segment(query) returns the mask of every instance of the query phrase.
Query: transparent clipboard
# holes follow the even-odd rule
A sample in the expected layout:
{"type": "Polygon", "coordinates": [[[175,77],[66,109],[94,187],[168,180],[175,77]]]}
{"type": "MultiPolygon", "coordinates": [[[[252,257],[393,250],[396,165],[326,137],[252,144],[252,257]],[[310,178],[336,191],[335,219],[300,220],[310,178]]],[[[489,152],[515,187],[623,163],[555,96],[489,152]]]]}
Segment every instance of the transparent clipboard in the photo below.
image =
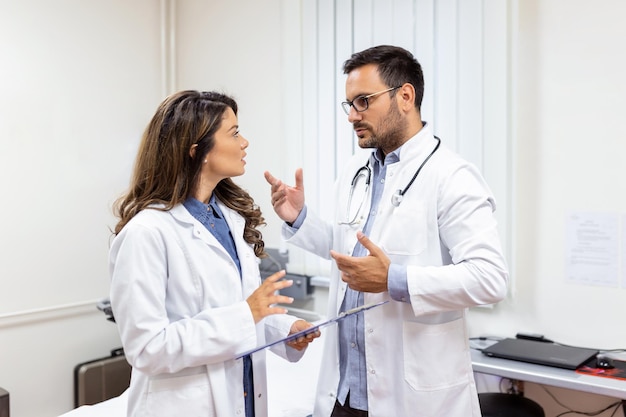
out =
{"type": "Polygon", "coordinates": [[[319,329],[340,321],[348,317],[385,304],[389,302],[389,300],[385,300],[385,301],[364,305],[342,312],[336,317],[326,321],[316,324],[309,328],[292,334],[286,337],[261,346],[243,353],[237,355],[236,359],[238,359],[280,343],[285,343],[315,332],[319,329]]]}

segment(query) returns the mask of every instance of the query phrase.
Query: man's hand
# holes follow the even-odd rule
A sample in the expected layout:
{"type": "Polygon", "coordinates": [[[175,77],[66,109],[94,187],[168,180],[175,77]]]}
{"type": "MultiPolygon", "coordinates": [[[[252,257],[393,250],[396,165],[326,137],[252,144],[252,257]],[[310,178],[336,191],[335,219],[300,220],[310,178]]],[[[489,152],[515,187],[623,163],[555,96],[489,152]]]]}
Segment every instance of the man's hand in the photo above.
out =
{"type": "Polygon", "coordinates": [[[391,262],[383,250],[371,242],[369,238],[359,231],[357,234],[358,241],[370,252],[367,256],[361,257],[355,257],[341,254],[335,251],[331,250],[330,254],[335,261],[339,269],[342,273],[342,280],[347,283],[349,287],[355,290],[363,292],[376,293],[387,291],[388,287],[388,272],[391,262]]]}
{"type": "Polygon", "coordinates": [[[300,167],[295,173],[295,187],[288,186],[267,171],[264,174],[266,180],[271,186],[271,203],[277,215],[284,221],[292,224],[297,218],[304,206],[305,198],[304,199],[303,172],[300,167]]]}

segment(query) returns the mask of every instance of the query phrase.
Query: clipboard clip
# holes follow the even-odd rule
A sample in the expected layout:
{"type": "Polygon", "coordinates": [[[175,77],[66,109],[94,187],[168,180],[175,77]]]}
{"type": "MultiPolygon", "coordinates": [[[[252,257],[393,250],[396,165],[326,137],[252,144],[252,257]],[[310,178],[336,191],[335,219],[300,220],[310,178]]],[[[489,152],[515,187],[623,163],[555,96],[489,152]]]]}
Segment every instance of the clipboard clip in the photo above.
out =
{"type": "Polygon", "coordinates": [[[351,309],[345,311],[338,314],[338,319],[340,319],[346,316],[352,315],[381,305],[385,304],[389,302],[389,300],[386,300],[381,302],[364,305],[351,309]]]}

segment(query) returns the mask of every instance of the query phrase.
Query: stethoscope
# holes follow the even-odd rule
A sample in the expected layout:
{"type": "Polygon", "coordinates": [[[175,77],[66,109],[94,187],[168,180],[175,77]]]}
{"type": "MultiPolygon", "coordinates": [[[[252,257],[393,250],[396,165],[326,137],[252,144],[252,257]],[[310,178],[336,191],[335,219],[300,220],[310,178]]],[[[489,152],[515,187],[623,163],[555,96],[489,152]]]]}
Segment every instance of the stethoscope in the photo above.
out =
{"type": "MultiPolygon", "coordinates": [[[[358,223],[357,218],[360,212],[368,192],[372,177],[372,173],[368,159],[367,163],[363,166],[359,168],[353,177],[348,198],[346,212],[346,222],[339,222],[340,225],[353,225],[358,223]],[[354,193],[357,184],[361,178],[365,178],[365,185],[363,197],[352,219],[350,213],[354,193]]],[[[410,188],[418,176],[420,172],[428,160],[430,159],[440,146],[441,142],[440,137],[434,136],[438,143],[418,168],[409,182],[403,189],[399,189],[391,196],[391,202],[394,207],[398,207],[401,203],[405,194],[410,188]]]]}

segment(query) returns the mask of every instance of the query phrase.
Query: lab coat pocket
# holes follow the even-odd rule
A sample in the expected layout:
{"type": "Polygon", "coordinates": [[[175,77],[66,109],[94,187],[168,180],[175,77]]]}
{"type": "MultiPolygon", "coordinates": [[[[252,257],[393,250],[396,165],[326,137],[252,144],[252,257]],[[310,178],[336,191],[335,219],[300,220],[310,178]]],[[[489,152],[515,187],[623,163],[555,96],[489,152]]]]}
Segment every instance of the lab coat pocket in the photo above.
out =
{"type": "Polygon", "coordinates": [[[206,373],[196,374],[154,379],[150,381],[146,401],[146,407],[147,415],[179,415],[184,416],[199,415],[211,417],[216,417],[217,414],[210,401],[210,391],[208,378],[206,373]],[[169,414],[164,410],[171,410],[169,414]]]}
{"type": "Polygon", "coordinates": [[[466,383],[469,366],[469,359],[465,347],[467,342],[463,338],[465,334],[463,319],[457,319],[452,321],[440,324],[427,324],[410,321],[403,322],[403,331],[404,377],[409,386],[416,390],[436,390],[466,383]]]}
{"type": "Polygon", "coordinates": [[[427,246],[428,232],[427,218],[425,208],[407,203],[396,208],[391,212],[388,218],[384,220],[384,226],[380,237],[384,250],[390,255],[417,255],[423,252],[427,246]]]}

